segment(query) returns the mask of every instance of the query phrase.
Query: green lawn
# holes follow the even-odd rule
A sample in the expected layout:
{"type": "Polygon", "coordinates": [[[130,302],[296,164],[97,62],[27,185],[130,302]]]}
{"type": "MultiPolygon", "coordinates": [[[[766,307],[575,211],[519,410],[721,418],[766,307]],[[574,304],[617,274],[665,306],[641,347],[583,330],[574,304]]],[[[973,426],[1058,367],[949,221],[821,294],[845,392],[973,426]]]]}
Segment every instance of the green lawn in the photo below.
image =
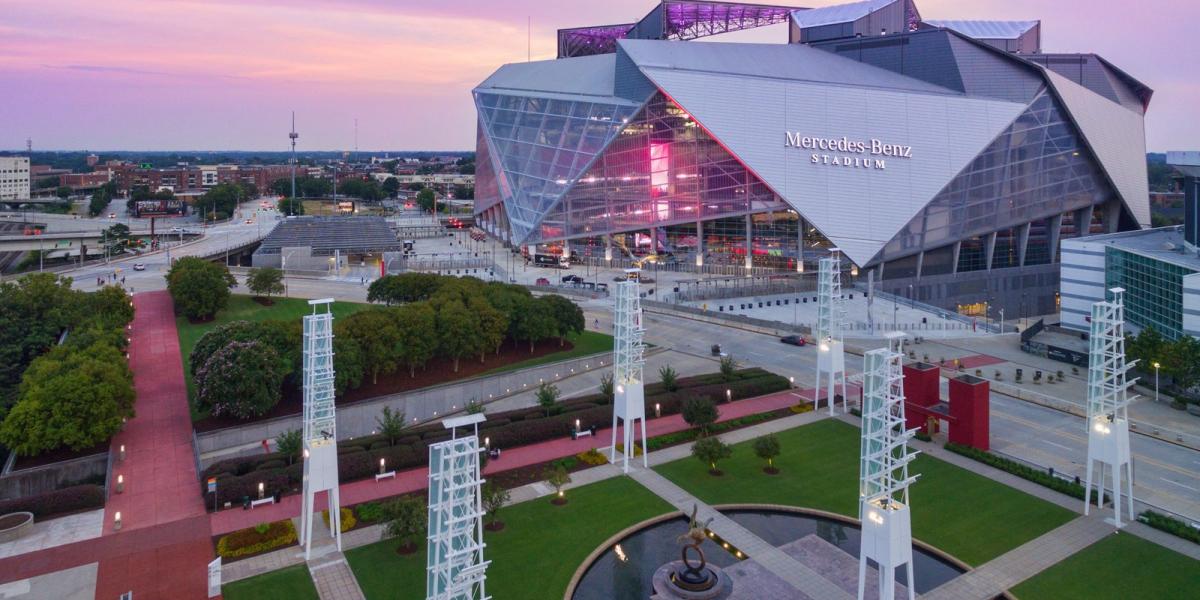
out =
{"type": "MultiPolygon", "coordinates": [[[[552,505],[547,497],[504,508],[500,514],[507,527],[499,533],[485,532],[485,558],[492,561],[488,570],[487,591],[494,599],[559,600],[575,571],[591,551],[613,535],[636,523],[673,510],[669,505],[629,478],[618,477],[567,491],[568,504],[561,507],[552,505]]],[[[426,557],[423,542],[419,551],[409,556],[397,555],[395,541],[387,540],[346,552],[346,556],[367,598],[419,599],[424,597],[426,557]]]]}
{"type": "MultiPolygon", "coordinates": [[[[191,376],[189,358],[193,348],[198,341],[206,332],[219,325],[235,321],[294,320],[298,321],[305,315],[311,314],[312,309],[307,299],[289,298],[276,298],[272,306],[264,306],[254,302],[250,296],[240,295],[232,295],[226,308],[218,313],[213,321],[200,324],[190,323],[186,317],[177,317],[176,322],[185,377],[187,383],[189,398],[194,398],[194,384],[191,376]]],[[[345,302],[335,302],[331,308],[336,318],[344,317],[372,306],[368,304],[345,302]]]]}
{"type": "Polygon", "coordinates": [[[318,595],[305,565],[297,565],[238,581],[222,586],[222,595],[225,600],[318,600],[318,595]]]}
{"type": "MultiPolygon", "coordinates": [[[[724,477],[709,476],[703,463],[691,457],[657,467],[658,472],[709,504],[768,503],[809,507],[856,517],[859,459],[859,429],[840,421],[825,420],[778,434],[783,452],[775,461],[783,473],[772,477],[761,472],[762,461],[754,455],[749,442],[736,445],[732,458],[720,464],[724,477]]],[[[937,459],[921,456],[913,464],[912,471],[922,475],[910,490],[914,536],[937,547],[972,565],[979,565],[1074,518],[1072,512],[937,459]]]]}
{"type": "Polygon", "coordinates": [[[1145,599],[1158,599],[1196,597],[1200,590],[1200,562],[1131,534],[1114,534],[1042,572],[1011,590],[1020,600],[1095,600],[1140,598],[1145,599]]]}
{"type": "Polygon", "coordinates": [[[561,361],[604,352],[611,352],[613,347],[613,336],[597,332],[586,330],[579,334],[569,334],[566,339],[574,345],[573,349],[541,356],[525,361],[510,364],[487,371],[482,375],[488,375],[528,368],[548,363],[561,361]]]}

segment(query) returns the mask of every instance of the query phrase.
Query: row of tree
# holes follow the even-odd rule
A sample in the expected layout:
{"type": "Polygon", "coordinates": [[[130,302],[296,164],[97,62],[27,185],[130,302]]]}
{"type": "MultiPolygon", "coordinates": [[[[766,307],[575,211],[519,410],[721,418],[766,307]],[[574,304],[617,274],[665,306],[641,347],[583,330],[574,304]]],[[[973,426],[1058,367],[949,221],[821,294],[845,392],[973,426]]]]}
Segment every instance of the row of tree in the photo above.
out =
{"type": "Polygon", "coordinates": [[[228,219],[233,215],[239,204],[243,201],[256,198],[259,193],[255,185],[248,183],[222,183],[211,188],[196,201],[195,211],[205,215],[205,219],[218,220],[228,219]]]}
{"type": "Polygon", "coordinates": [[[225,265],[208,261],[195,257],[184,257],[174,261],[166,276],[168,290],[173,299],[176,312],[194,321],[208,320],[227,305],[231,288],[236,286],[236,281],[225,265]]]}
{"type": "Polygon", "coordinates": [[[1144,328],[1137,336],[1128,336],[1126,342],[1126,354],[1129,361],[1138,360],[1136,367],[1142,374],[1153,375],[1156,371],[1154,364],[1159,364],[1159,373],[1168,377],[1173,390],[1181,396],[1187,396],[1200,382],[1200,339],[1184,334],[1176,341],[1167,340],[1154,326],[1144,328]]]}
{"type": "Polygon", "coordinates": [[[98,189],[93,193],[89,202],[88,212],[90,216],[95,217],[100,215],[106,210],[108,205],[118,194],[118,189],[117,182],[113,181],[109,181],[98,189]]]}
{"type": "Polygon", "coordinates": [[[124,328],[133,319],[133,308],[127,293],[112,285],[90,294],[71,289],[71,279],[49,274],[33,274],[0,285],[0,443],[19,454],[32,455],[66,446],[78,451],[109,439],[133,413],[135,395],[124,352],[127,344],[124,328]]]}

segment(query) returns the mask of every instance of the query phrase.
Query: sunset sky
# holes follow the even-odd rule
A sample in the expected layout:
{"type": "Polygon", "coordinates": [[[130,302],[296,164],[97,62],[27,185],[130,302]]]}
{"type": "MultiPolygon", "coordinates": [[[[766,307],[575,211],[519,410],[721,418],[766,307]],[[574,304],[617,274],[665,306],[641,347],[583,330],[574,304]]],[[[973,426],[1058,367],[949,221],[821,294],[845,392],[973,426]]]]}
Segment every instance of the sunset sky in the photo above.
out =
{"type": "MultiPolygon", "coordinates": [[[[634,21],[655,5],[652,0],[108,0],[2,0],[0,8],[0,149],[20,149],[30,136],[36,149],[109,149],[286,150],[290,111],[296,110],[301,149],[353,150],[355,117],[359,122],[358,147],[362,150],[461,150],[474,148],[474,110],[469,90],[501,64],[526,60],[526,18],[532,17],[532,59],[554,58],[556,28],[634,21]]],[[[1200,52],[1194,27],[1200,20],[1200,1],[1183,0],[917,0],[923,16],[932,19],[1042,19],[1045,51],[1095,51],[1156,90],[1146,118],[1149,150],[1200,149],[1200,52]]],[[[786,30],[777,27],[735,35],[737,41],[786,41],[786,30]]],[[[833,0],[776,0],[777,5],[818,6],[841,3],[833,0]]]]}

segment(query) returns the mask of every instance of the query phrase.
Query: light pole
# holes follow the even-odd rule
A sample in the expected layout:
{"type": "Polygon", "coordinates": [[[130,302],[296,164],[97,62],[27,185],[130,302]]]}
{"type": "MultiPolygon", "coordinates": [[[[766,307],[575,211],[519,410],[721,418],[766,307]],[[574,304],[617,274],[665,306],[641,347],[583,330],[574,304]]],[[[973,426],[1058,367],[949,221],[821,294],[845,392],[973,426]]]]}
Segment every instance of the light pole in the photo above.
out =
{"type": "Polygon", "coordinates": [[[999,311],[1000,317],[999,325],[999,329],[998,333],[1002,334],[1005,320],[1005,311],[1002,307],[999,311]]]}
{"type": "Polygon", "coordinates": [[[1152,366],[1154,367],[1155,371],[1155,402],[1158,403],[1159,401],[1159,370],[1161,366],[1159,362],[1155,361],[1152,366]]]}

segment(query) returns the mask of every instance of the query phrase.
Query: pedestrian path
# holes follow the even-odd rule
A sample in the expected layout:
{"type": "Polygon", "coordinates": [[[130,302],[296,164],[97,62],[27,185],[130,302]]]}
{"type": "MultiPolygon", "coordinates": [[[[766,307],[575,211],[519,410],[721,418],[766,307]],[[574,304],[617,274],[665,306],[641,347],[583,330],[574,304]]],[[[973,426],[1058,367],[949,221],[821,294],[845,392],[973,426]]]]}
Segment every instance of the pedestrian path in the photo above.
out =
{"type": "Polygon", "coordinates": [[[365,597],[344,556],[341,552],[335,552],[321,558],[308,561],[308,568],[319,597],[323,600],[365,600],[365,597]]]}
{"type": "Polygon", "coordinates": [[[1089,546],[1114,533],[1114,528],[1097,515],[1090,517],[1079,517],[992,560],[969,572],[955,578],[922,596],[923,600],[959,600],[965,598],[993,598],[1089,546]]]}
{"type": "Polygon", "coordinates": [[[851,595],[809,567],[772,545],[698,499],[654,471],[639,468],[630,474],[633,479],[684,513],[690,515],[694,507],[698,508],[697,519],[703,521],[711,520],[708,529],[741,551],[775,575],[809,598],[824,600],[849,600],[851,595]]]}
{"type": "MultiPolygon", "coordinates": [[[[594,435],[573,439],[566,437],[509,449],[502,449],[501,458],[489,460],[483,475],[534,465],[584,452],[592,448],[608,447],[611,443],[611,429],[606,422],[594,435]]],[[[340,488],[342,506],[349,506],[363,502],[426,489],[428,477],[426,467],[421,467],[397,473],[395,478],[377,482],[371,479],[344,484],[340,488]]],[[[299,513],[301,501],[300,495],[290,495],[282,498],[280,503],[247,510],[224,510],[211,515],[212,535],[220,535],[265,522],[288,518],[299,513]]],[[[797,404],[803,398],[804,390],[786,390],[781,392],[719,405],[720,422],[781,409],[797,404]]],[[[647,420],[646,435],[652,437],[685,430],[689,427],[680,414],[647,420]]],[[[318,510],[325,510],[324,499],[318,499],[318,510]]],[[[584,429],[590,424],[581,423],[584,429]]]]}

